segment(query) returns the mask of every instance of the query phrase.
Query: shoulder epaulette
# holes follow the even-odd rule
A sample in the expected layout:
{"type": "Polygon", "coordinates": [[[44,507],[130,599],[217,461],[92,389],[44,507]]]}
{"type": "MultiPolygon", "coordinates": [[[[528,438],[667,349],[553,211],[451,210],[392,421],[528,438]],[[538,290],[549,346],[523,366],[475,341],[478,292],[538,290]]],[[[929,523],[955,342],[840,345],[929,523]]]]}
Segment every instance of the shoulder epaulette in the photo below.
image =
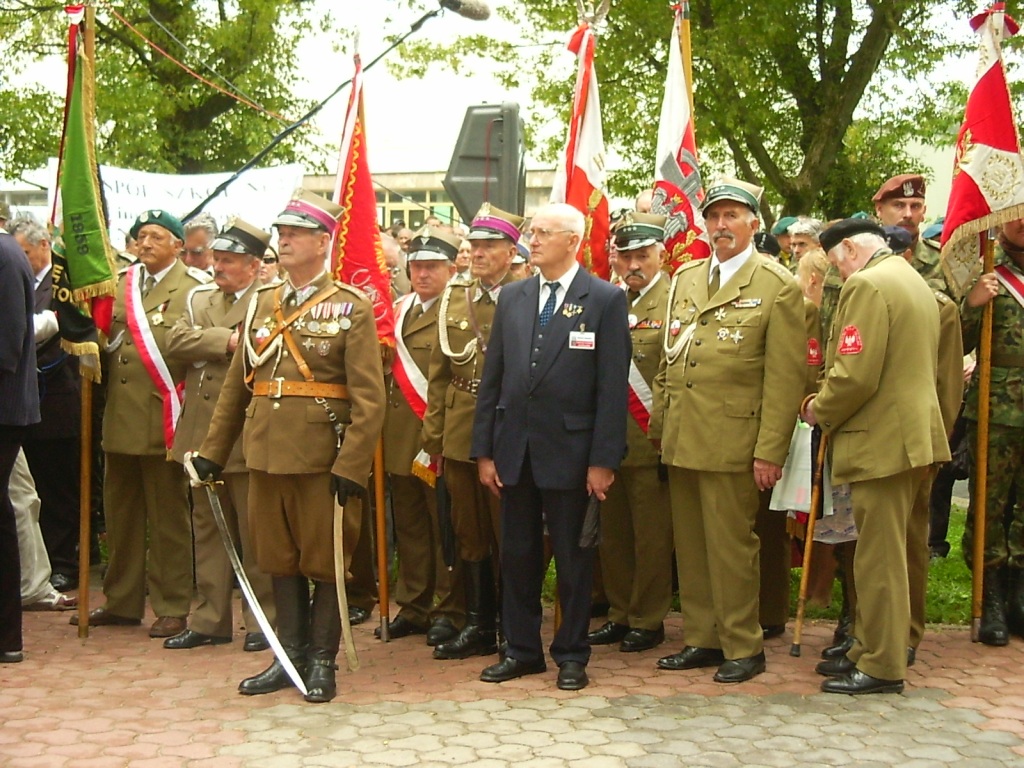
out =
{"type": "Polygon", "coordinates": [[[335,280],[334,283],[343,290],[346,290],[365,300],[370,301],[368,294],[353,285],[340,281],[335,280]]]}
{"type": "Polygon", "coordinates": [[[761,262],[761,266],[771,272],[784,281],[794,280],[795,279],[791,271],[783,265],[767,257],[765,257],[761,262]]]}
{"type": "Polygon", "coordinates": [[[117,273],[119,277],[124,276],[133,265],[134,264],[129,264],[119,269],[117,273]]]}
{"type": "Polygon", "coordinates": [[[187,274],[202,284],[210,283],[213,279],[208,273],[194,266],[189,266],[187,269],[187,274]]]}
{"type": "Polygon", "coordinates": [[[448,283],[448,288],[455,287],[468,287],[474,284],[474,278],[455,278],[448,283]]]}
{"type": "Polygon", "coordinates": [[[267,283],[256,288],[256,293],[258,293],[269,289],[273,289],[278,287],[279,283],[267,283]]]}
{"type": "Polygon", "coordinates": [[[934,292],[937,299],[940,303],[948,303],[952,301],[951,298],[941,291],[935,290],[934,292]]]}
{"type": "Polygon", "coordinates": [[[941,242],[937,240],[933,239],[926,239],[922,238],[921,241],[927,246],[935,250],[941,251],[941,242]]]}

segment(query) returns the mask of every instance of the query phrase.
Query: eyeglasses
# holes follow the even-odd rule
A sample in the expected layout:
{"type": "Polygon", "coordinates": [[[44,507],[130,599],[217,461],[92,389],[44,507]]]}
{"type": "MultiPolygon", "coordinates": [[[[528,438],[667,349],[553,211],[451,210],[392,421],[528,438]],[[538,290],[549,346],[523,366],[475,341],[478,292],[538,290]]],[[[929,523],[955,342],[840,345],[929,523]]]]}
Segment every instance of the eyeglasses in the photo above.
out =
{"type": "Polygon", "coordinates": [[[553,234],[560,233],[569,233],[572,231],[565,229],[534,228],[529,230],[529,234],[531,238],[536,238],[539,240],[548,240],[553,234]]]}
{"type": "Polygon", "coordinates": [[[277,257],[271,256],[264,256],[261,261],[265,264],[275,264],[279,261],[277,257]]]}
{"type": "Polygon", "coordinates": [[[195,248],[189,248],[185,249],[185,253],[189,254],[193,256],[200,256],[206,253],[208,249],[204,247],[199,247],[195,248]]]}

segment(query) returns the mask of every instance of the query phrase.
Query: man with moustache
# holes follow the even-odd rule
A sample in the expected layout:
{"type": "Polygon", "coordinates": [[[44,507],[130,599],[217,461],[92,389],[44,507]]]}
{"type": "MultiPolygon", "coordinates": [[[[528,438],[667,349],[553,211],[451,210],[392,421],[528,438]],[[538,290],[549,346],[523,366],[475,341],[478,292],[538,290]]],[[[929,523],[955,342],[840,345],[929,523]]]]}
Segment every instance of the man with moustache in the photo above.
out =
{"type": "Polygon", "coordinates": [[[920,238],[920,229],[927,211],[925,202],[926,184],[923,176],[919,174],[901,174],[891,178],[881,185],[873,197],[876,218],[882,226],[901,226],[911,234],[913,253],[911,264],[933,289],[950,293],[942,271],[939,249],[920,238]]]}
{"type": "Polygon", "coordinates": [[[523,218],[484,203],[471,224],[470,234],[473,282],[452,282],[440,297],[437,342],[431,353],[427,409],[423,423],[423,447],[444,474],[451,498],[451,513],[459,557],[463,568],[467,615],[466,623],[458,636],[435,647],[434,659],[458,659],[497,653],[496,623],[498,614],[496,578],[500,527],[500,506],[498,498],[482,485],[471,457],[472,429],[479,385],[497,304],[504,287],[515,280],[509,272],[523,224],[523,218]]]}
{"type": "Polygon", "coordinates": [[[654,407],[648,436],[661,448],[663,461],[668,467],[685,646],[681,652],[659,659],[658,667],[671,670],[718,666],[715,682],[744,682],[764,671],[763,633],[759,621],[759,541],[753,530],[759,503],[758,492],[773,488],[782,474],[803,390],[807,347],[802,293],[786,267],[754,251],[752,241],[757,228],[761,189],[741,181],[726,178],[709,189],[702,208],[714,251],[710,258],[686,264],[674,276],[668,300],[667,327],[659,372],[655,380],[654,407]]]}
{"type": "MultiPolygon", "coordinates": [[[[238,218],[228,220],[223,231],[212,242],[214,282],[191,290],[185,311],[168,334],[167,359],[189,365],[185,389],[185,403],[176,433],[172,454],[175,460],[184,464],[186,452],[197,449],[204,438],[239,339],[249,302],[262,284],[256,276],[271,235],[238,218]]],[[[232,610],[233,570],[205,490],[193,493],[192,523],[194,539],[198,603],[185,631],[164,641],[165,649],[183,649],[231,643],[233,631],[232,610]]],[[[270,577],[257,568],[248,515],[249,478],[239,440],[233,448],[216,491],[235,547],[240,550],[245,572],[270,623],[276,621],[270,577]]],[[[242,611],[246,629],[243,650],[251,652],[269,648],[248,604],[243,601],[242,611]]]]}
{"type": "Polygon", "coordinates": [[[216,220],[209,214],[204,212],[197,215],[184,225],[185,238],[181,257],[187,266],[193,267],[212,274],[214,256],[211,244],[218,234],[216,220]]]}
{"type": "Polygon", "coordinates": [[[454,259],[461,241],[448,232],[428,225],[412,238],[408,259],[412,292],[395,302],[396,354],[385,381],[388,397],[383,436],[385,468],[390,484],[399,568],[395,598],[400,610],[387,626],[390,639],[426,633],[427,645],[434,646],[453,638],[462,622],[464,610],[451,587],[459,572],[448,572],[442,558],[436,489],[415,473],[414,463],[421,450],[421,435],[427,404],[427,378],[432,350],[437,343],[438,299],[455,270],[454,259]]]}
{"type": "Polygon", "coordinates": [[[647,437],[652,401],[651,386],[659,364],[669,279],[661,273],[665,216],[628,212],[619,221],[613,233],[629,307],[628,319],[632,348],[629,375],[627,434],[628,451],[601,508],[601,537],[600,552],[603,583],[609,604],[608,621],[588,636],[591,645],[618,644],[621,652],[637,652],[654,648],[664,640],[663,621],[670,607],[672,595],[672,527],[668,485],[659,479],[659,455],[647,437]]]}

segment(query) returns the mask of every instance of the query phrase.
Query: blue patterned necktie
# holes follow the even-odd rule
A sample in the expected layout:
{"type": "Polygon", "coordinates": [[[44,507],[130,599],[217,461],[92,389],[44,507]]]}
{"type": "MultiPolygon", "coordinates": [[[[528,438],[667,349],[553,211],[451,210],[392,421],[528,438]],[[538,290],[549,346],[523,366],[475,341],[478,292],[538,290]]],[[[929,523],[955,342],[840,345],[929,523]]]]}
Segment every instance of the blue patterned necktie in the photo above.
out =
{"type": "Polygon", "coordinates": [[[557,295],[558,282],[548,282],[544,284],[549,290],[549,294],[545,304],[540,312],[539,321],[540,327],[545,327],[548,323],[553,315],[555,310],[557,295]]]}

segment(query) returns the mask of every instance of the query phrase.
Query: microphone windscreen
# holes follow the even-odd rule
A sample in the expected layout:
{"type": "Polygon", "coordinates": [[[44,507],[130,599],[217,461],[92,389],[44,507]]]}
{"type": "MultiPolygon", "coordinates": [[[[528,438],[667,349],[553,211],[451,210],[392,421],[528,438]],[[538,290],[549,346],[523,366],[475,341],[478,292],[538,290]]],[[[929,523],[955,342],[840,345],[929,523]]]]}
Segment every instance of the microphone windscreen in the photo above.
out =
{"type": "Polygon", "coordinates": [[[490,8],[481,0],[440,0],[440,5],[445,8],[453,11],[466,18],[473,20],[487,20],[490,16],[490,8]]]}

